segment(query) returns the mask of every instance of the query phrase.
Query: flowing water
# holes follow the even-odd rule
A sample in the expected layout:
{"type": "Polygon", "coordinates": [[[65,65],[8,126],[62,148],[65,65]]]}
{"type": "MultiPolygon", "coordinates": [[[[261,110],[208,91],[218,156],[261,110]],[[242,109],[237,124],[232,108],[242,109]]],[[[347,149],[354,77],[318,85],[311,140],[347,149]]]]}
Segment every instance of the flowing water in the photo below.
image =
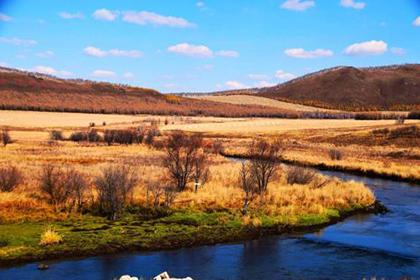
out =
{"type": "Polygon", "coordinates": [[[141,276],[147,279],[167,270],[172,276],[181,277],[190,276],[196,280],[215,279],[360,279],[372,277],[394,279],[405,277],[420,279],[420,186],[378,179],[373,179],[336,172],[321,172],[324,174],[339,177],[345,180],[354,180],[363,182],[374,190],[376,197],[392,211],[385,215],[358,215],[316,233],[290,236],[271,236],[248,242],[200,247],[151,253],[123,254],[52,263],[50,269],[43,271],[37,270],[37,264],[32,264],[0,270],[0,279],[34,279],[38,280],[61,279],[91,279],[110,280],[125,274],[141,276]]]}

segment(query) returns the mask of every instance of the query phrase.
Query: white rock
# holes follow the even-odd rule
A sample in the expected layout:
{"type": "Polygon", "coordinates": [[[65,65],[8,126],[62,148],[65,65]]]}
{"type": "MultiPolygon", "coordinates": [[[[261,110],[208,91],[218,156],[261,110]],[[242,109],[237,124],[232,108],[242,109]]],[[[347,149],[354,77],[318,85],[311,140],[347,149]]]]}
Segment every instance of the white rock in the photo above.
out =
{"type": "Polygon", "coordinates": [[[119,280],[131,280],[131,276],[127,275],[123,275],[125,276],[121,276],[119,280]]]}

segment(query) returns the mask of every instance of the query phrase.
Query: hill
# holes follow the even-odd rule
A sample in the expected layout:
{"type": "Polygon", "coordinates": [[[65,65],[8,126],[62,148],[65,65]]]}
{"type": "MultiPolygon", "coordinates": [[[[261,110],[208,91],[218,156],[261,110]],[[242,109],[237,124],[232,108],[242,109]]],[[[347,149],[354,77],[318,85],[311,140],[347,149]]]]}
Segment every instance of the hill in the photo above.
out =
{"type": "Polygon", "coordinates": [[[396,65],[380,67],[358,68],[341,66],[323,70],[315,73],[309,74],[279,85],[273,87],[248,89],[213,93],[215,95],[229,95],[244,94],[260,96],[282,101],[323,108],[353,111],[392,110],[420,110],[420,64],[408,64],[406,65],[396,65]]]}
{"type": "Polygon", "coordinates": [[[228,117],[280,117],[294,112],[276,108],[253,105],[239,105],[192,99],[171,95],[164,95],[155,90],[125,85],[90,81],[78,79],[61,79],[53,76],[0,67],[0,109],[13,110],[25,110],[67,112],[96,113],[137,114],[180,115],[193,116],[198,115],[228,117]]]}

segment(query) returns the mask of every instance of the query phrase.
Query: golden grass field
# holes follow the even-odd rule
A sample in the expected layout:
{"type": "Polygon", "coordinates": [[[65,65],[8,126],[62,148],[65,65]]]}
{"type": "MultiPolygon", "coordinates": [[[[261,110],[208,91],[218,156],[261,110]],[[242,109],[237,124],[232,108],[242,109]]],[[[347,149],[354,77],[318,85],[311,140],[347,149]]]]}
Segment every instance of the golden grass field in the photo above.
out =
{"type": "Polygon", "coordinates": [[[281,109],[297,111],[308,112],[320,112],[318,111],[327,112],[339,112],[336,110],[331,110],[319,108],[286,102],[280,101],[274,99],[262,97],[247,95],[233,95],[215,96],[206,95],[202,96],[192,96],[192,98],[211,101],[226,103],[242,105],[257,105],[269,107],[273,107],[281,109]]]}
{"type": "MultiPolygon", "coordinates": [[[[395,174],[405,178],[420,178],[420,145],[418,138],[391,139],[389,143],[375,142],[369,143],[364,139],[372,139],[372,130],[385,127],[391,129],[408,126],[419,121],[411,121],[403,126],[396,126],[394,121],[316,120],[254,119],[194,118],[184,118],[159,116],[132,116],[0,111],[1,125],[10,127],[14,143],[0,149],[0,165],[12,163],[24,171],[26,181],[16,192],[0,198],[0,215],[5,219],[14,208],[22,209],[28,206],[31,211],[15,211],[14,217],[18,220],[44,213],[46,218],[54,213],[44,202],[40,202],[30,194],[37,193],[37,179],[43,166],[48,163],[65,166],[72,166],[84,172],[90,178],[97,176],[105,166],[112,164],[126,164],[136,169],[143,180],[136,191],[138,201],[144,201],[146,181],[165,173],[159,163],[162,152],[144,145],[127,146],[86,143],[75,143],[67,141],[58,141],[56,145],[49,145],[49,131],[54,128],[62,129],[67,137],[73,131],[87,130],[90,122],[99,122],[95,128],[100,131],[109,128],[127,128],[149,123],[150,119],[161,119],[160,128],[166,134],[173,130],[182,130],[192,132],[205,132],[208,137],[222,140],[226,154],[246,155],[246,148],[254,137],[265,137],[270,140],[281,140],[284,148],[283,158],[311,165],[322,164],[333,167],[373,170],[379,174],[395,174]],[[339,148],[345,156],[342,160],[334,161],[329,158],[328,151],[333,148],[339,148]],[[106,126],[100,125],[104,121],[108,122],[106,126]]],[[[290,188],[285,182],[285,169],[279,179],[271,185],[269,193],[271,206],[265,206],[258,199],[254,203],[254,207],[261,207],[266,213],[321,213],[327,209],[357,203],[367,203],[372,201],[373,197],[369,190],[362,185],[354,183],[344,184],[334,180],[319,191],[306,187],[290,188]]],[[[206,187],[197,194],[188,191],[179,195],[174,207],[189,207],[199,208],[210,206],[239,208],[242,202],[244,193],[237,185],[237,181],[240,164],[228,161],[220,156],[213,156],[212,178],[206,187]]]]}

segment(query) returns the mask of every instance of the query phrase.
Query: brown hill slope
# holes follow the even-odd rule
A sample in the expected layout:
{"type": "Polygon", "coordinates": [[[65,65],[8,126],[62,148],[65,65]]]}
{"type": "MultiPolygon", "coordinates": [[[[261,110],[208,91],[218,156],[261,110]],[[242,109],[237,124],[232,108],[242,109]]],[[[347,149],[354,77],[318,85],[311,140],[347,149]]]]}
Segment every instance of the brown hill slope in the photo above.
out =
{"type": "Polygon", "coordinates": [[[79,80],[67,80],[41,74],[27,72],[6,68],[0,68],[0,109],[19,110],[28,110],[70,112],[101,113],[142,114],[181,115],[197,115],[231,117],[251,117],[256,116],[265,117],[282,116],[293,112],[270,107],[237,105],[185,98],[171,95],[164,95],[154,90],[117,84],[79,80]]]}
{"type": "Polygon", "coordinates": [[[337,67],[310,74],[273,87],[258,89],[250,89],[238,91],[231,91],[223,94],[249,94],[261,96],[283,101],[296,103],[330,109],[351,110],[363,111],[364,110],[409,110],[420,109],[420,64],[412,64],[408,65],[400,65],[381,67],[364,68],[344,67],[337,67]]]}

